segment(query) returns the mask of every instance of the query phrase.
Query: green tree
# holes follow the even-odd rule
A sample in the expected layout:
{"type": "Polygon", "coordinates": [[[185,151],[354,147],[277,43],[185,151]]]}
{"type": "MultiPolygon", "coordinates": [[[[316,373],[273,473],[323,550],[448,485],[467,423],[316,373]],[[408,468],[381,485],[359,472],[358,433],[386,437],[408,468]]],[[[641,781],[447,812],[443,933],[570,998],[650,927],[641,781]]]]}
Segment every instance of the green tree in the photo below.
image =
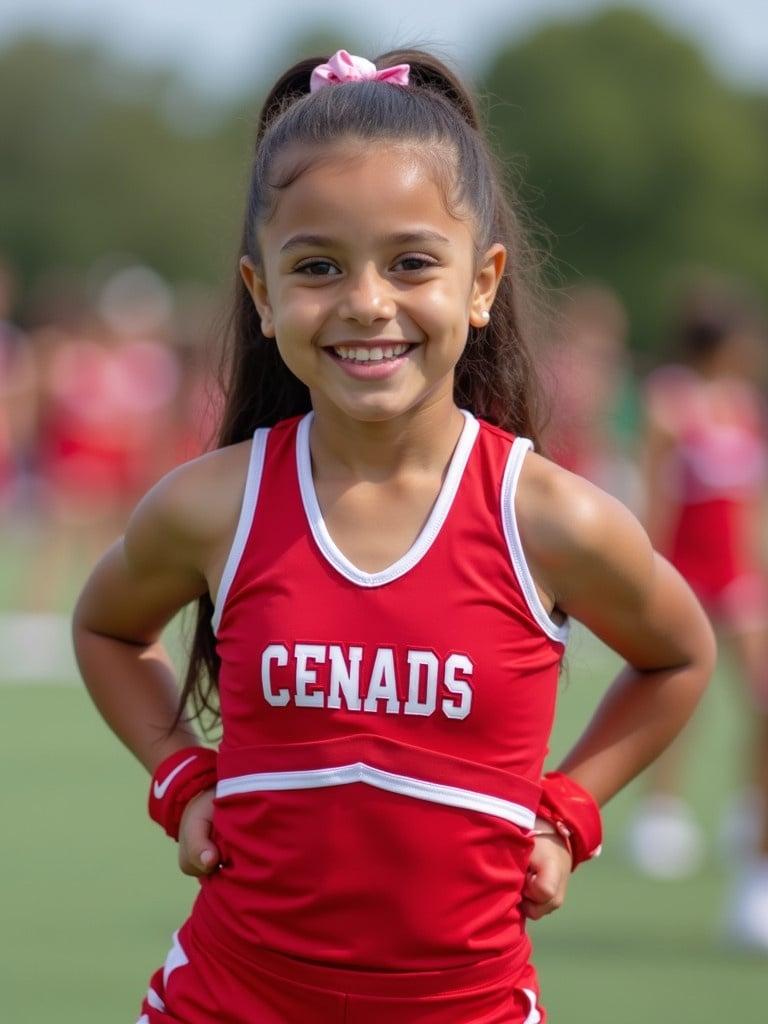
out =
{"type": "Polygon", "coordinates": [[[728,85],[709,67],[696,47],[641,12],[616,8],[582,20],[552,24],[523,41],[506,46],[495,55],[484,82],[491,98],[491,120],[502,154],[528,183],[525,192],[537,219],[549,230],[558,278],[599,277],[616,286],[629,305],[639,344],[650,348],[657,344],[670,275],[682,265],[703,265],[742,275],[768,289],[768,265],[764,253],[768,214],[768,140],[766,105],[728,85]]]}
{"type": "Polygon", "coordinates": [[[120,64],[92,48],[71,48],[36,38],[22,40],[0,55],[0,249],[9,255],[27,284],[49,267],[85,270],[104,252],[126,252],[149,263],[172,279],[218,276],[223,261],[234,254],[235,230],[242,200],[237,188],[245,176],[241,168],[247,154],[248,122],[235,116],[214,118],[170,73],[149,74],[120,64]],[[190,108],[196,101],[200,107],[198,121],[209,130],[190,132],[190,108]],[[186,104],[182,127],[173,119],[171,102],[186,104]]]}
{"type": "Polygon", "coordinates": [[[267,69],[238,100],[216,107],[206,103],[181,79],[167,70],[153,73],[123,63],[94,46],[74,46],[35,36],[19,39],[0,53],[0,249],[19,271],[26,291],[49,269],[82,273],[110,253],[127,254],[152,266],[172,281],[194,278],[215,282],[228,281],[234,268],[257,117],[264,91],[284,65],[304,54],[333,52],[343,34],[316,26],[299,39],[276,68],[267,69]]]}

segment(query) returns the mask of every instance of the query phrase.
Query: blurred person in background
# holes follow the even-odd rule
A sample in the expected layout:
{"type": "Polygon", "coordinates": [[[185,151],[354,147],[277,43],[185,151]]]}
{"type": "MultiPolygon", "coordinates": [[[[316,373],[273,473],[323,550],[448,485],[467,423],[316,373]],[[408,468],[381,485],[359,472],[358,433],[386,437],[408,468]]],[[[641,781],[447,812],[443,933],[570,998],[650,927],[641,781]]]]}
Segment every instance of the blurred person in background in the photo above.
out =
{"type": "Polygon", "coordinates": [[[115,258],[107,255],[85,276],[63,269],[44,274],[25,307],[30,327],[25,334],[10,321],[14,276],[9,266],[0,264],[0,507],[8,553],[3,570],[3,595],[8,602],[0,614],[0,646],[4,650],[1,679],[47,679],[71,661],[68,618],[64,613],[84,570],[116,537],[131,505],[165,472],[208,448],[217,407],[216,383],[203,353],[213,318],[213,301],[209,289],[189,285],[172,294],[166,283],[149,267],[129,265],[115,269],[115,258]]]}
{"type": "Polygon", "coordinates": [[[223,406],[223,397],[210,338],[217,336],[220,326],[217,322],[217,300],[212,290],[203,285],[190,283],[177,291],[172,344],[179,371],[179,383],[173,409],[173,443],[165,453],[168,460],[167,469],[196,457],[211,448],[214,443],[223,406]]]}
{"type": "Polygon", "coordinates": [[[542,380],[549,390],[548,416],[543,436],[544,445],[550,457],[566,469],[584,477],[615,496],[634,509],[638,507],[640,483],[634,461],[629,457],[618,427],[619,416],[631,380],[627,342],[629,323],[626,310],[619,296],[606,285],[594,282],[571,287],[564,292],[557,307],[550,344],[543,358],[542,380]]]}
{"type": "MultiPolygon", "coordinates": [[[[717,280],[702,280],[685,293],[674,318],[673,336],[678,361],[655,370],[646,381],[646,433],[644,451],[646,527],[655,546],[665,554],[691,585],[726,639],[744,683],[750,713],[750,796],[727,826],[739,848],[726,923],[728,935],[735,942],[768,951],[768,585],[763,554],[765,493],[768,476],[768,439],[766,409],[758,384],[766,379],[766,327],[756,307],[732,287],[717,280]]],[[[648,792],[637,810],[628,835],[631,859],[642,872],[657,878],[680,878],[696,870],[703,856],[702,832],[682,795],[687,739],[684,735],[648,771],[648,792]]]]}
{"type": "Polygon", "coordinates": [[[175,407],[180,380],[178,361],[168,342],[173,301],[169,287],[149,267],[131,266],[113,273],[102,285],[93,304],[84,303],[56,322],[47,322],[35,335],[39,364],[39,408],[37,450],[38,487],[43,520],[41,541],[30,572],[26,604],[36,610],[57,608],[62,589],[80,574],[75,567],[92,562],[120,532],[128,510],[143,492],[169,468],[174,450],[175,407]]]}

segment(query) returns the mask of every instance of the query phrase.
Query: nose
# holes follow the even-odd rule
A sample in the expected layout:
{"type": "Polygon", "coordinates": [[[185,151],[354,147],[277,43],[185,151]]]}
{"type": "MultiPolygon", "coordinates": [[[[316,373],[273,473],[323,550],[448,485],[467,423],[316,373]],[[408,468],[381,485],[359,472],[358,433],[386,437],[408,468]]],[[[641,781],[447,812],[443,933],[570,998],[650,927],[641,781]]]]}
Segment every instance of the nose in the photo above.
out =
{"type": "Polygon", "coordinates": [[[339,314],[342,319],[355,322],[368,327],[377,321],[394,319],[396,306],[392,284],[380,274],[375,266],[369,265],[355,275],[351,275],[339,305],[339,314]]]}

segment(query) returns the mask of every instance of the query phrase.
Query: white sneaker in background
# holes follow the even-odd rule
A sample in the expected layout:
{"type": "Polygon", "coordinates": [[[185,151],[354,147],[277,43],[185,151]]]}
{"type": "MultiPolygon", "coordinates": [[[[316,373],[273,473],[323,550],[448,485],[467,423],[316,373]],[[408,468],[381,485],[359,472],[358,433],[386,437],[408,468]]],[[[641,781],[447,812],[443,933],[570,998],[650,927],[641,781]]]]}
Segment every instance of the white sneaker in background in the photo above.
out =
{"type": "Polygon", "coordinates": [[[732,884],[725,919],[725,938],[728,945],[741,949],[768,954],[768,858],[744,860],[732,884]]]}
{"type": "Polygon", "coordinates": [[[627,836],[627,847],[630,861],[639,872],[651,878],[662,880],[677,880],[694,874],[701,866],[704,859],[704,837],[701,829],[686,801],[672,795],[654,795],[643,799],[639,804],[630,823],[627,836]]]}

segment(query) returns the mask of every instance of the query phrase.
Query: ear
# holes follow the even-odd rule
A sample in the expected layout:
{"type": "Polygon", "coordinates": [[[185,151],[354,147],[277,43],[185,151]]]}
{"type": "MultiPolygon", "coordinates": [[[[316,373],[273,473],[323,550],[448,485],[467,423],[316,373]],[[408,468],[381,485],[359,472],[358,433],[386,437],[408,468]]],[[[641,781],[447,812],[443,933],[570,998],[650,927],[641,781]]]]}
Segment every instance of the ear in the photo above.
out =
{"type": "Polygon", "coordinates": [[[245,285],[251,296],[261,321],[261,329],[265,337],[271,338],[275,337],[274,319],[262,270],[255,265],[249,256],[243,256],[240,260],[240,272],[245,285]]]}
{"type": "Polygon", "coordinates": [[[470,324],[475,327],[486,327],[489,321],[489,316],[483,316],[484,312],[489,314],[505,268],[507,255],[505,247],[500,243],[494,243],[479,260],[472,291],[470,303],[470,324]]]}

